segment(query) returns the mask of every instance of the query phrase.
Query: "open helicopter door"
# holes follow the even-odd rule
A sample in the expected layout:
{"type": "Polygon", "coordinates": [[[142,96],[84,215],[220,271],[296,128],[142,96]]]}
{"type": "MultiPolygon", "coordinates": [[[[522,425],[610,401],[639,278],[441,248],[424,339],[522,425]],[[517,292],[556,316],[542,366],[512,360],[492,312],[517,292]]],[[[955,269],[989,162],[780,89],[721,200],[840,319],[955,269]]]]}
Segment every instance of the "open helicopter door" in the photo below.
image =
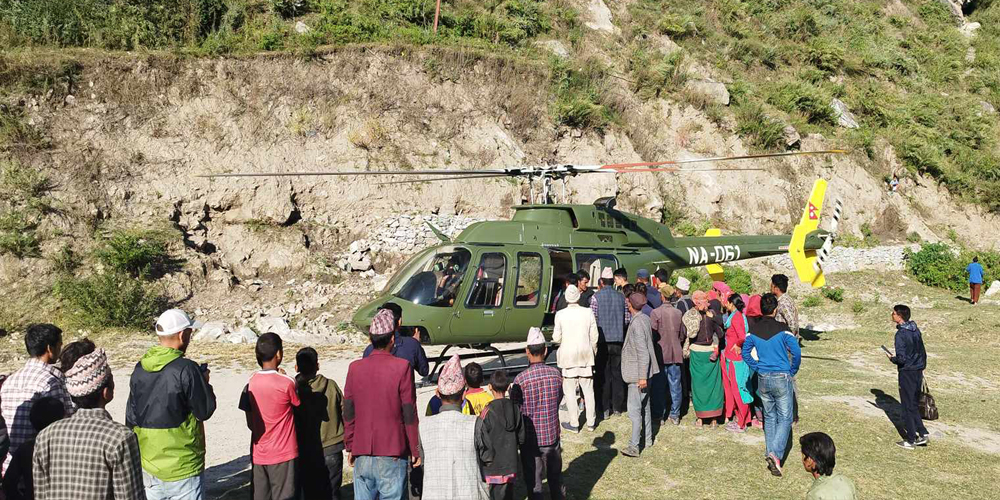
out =
{"type": "Polygon", "coordinates": [[[503,330],[507,311],[504,304],[509,289],[507,277],[510,264],[508,257],[500,248],[486,248],[477,256],[478,262],[477,267],[470,267],[466,279],[469,283],[467,295],[458,297],[462,302],[456,301],[450,326],[451,334],[473,339],[481,339],[486,343],[503,330]]]}

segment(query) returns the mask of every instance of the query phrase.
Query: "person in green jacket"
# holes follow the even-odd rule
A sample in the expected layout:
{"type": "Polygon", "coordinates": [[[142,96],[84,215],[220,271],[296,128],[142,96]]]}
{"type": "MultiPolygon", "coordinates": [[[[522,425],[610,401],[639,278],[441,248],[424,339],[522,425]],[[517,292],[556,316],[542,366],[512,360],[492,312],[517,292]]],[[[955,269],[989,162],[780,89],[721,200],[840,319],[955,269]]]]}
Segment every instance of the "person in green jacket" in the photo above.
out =
{"type": "Polygon", "coordinates": [[[147,500],[204,500],[203,477],[206,455],[204,424],[216,410],[216,397],[210,384],[207,365],[200,365],[184,357],[192,335],[201,326],[180,309],[172,309],[163,313],[154,325],[160,344],[149,349],[137,364],[130,379],[130,392],[126,407],[126,425],[135,432],[140,447],[143,480],[147,500]]]}
{"type": "Polygon", "coordinates": [[[318,353],[311,347],[304,347],[296,353],[296,384],[301,405],[296,409],[295,418],[300,460],[303,498],[311,500],[339,500],[343,477],[344,425],[343,420],[343,393],[336,382],[319,374],[318,353]]]}
{"type": "Polygon", "coordinates": [[[840,474],[834,474],[836,448],[832,438],[823,432],[813,432],[803,435],[800,439],[800,445],[803,459],[803,465],[806,471],[814,476],[814,481],[807,495],[806,500],[856,500],[857,496],[854,484],[850,479],[840,474]]]}

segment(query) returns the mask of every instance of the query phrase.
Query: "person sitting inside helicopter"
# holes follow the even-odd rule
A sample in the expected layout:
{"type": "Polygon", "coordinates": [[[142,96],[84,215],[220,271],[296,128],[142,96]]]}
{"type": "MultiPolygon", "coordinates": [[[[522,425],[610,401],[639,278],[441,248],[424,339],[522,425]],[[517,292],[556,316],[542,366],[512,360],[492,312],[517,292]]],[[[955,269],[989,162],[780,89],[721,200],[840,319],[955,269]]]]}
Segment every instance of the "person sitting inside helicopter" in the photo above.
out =
{"type": "Polygon", "coordinates": [[[591,298],[595,292],[590,288],[591,276],[586,270],[579,270],[576,274],[577,277],[576,284],[580,292],[580,296],[579,305],[585,308],[589,308],[591,298]]]}
{"type": "Polygon", "coordinates": [[[563,279],[563,288],[557,291],[557,294],[550,312],[557,312],[567,307],[568,304],[565,298],[566,289],[572,286],[577,287],[578,278],[576,273],[568,273],[563,279]]]}

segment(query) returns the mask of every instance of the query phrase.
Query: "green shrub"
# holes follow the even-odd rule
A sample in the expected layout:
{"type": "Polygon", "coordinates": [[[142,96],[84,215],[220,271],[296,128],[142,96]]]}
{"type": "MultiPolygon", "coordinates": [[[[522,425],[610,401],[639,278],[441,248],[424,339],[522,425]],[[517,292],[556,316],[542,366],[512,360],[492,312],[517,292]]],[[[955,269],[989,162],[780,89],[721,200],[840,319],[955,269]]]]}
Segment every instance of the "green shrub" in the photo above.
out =
{"type": "Polygon", "coordinates": [[[812,39],[808,44],[806,50],[806,54],[808,61],[818,69],[828,74],[833,74],[838,72],[844,64],[845,56],[845,52],[842,46],[827,38],[821,37],[817,37],[812,39]]]}
{"type": "Polygon", "coordinates": [[[855,301],[852,305],[852,312],[856,314],[860,314],[864,312],[866,310],[866,306],[865,305],[862,301],[858,300],[859,301],[855,301]]]}
{"type": "Polygon", "coordinates": [[[163,272],[169,261],[169,257],[165,243],[154,233],[136,230],[116,231],[96,252],[97,259],[110,270],[128,275],[134,278],[155,277],[163,272]]]}
{"type": "MultiPolygon", "coordinates": [[[[915,252],[910,250],[906,251],[907,270],[916,280],[924,285],[948,289],[954,291],[963,291],[966,287],[965,268],[968,262],[963,262],[949,246],[941,243],[923,244],[920,250],[915,252]]],[[[984,263],[984,271],[987,264],[984,263]]]]}
{"type": "Polygon", "coordinates": [[[753,282],[751,274],[745,270],[739,267],[723,266],[725,279],[725,283],[736,293],[747,294],[751,294],[753,290],[753,282]]]}
{"type": "Polygon", "coordinates": [[[579,68],[572,68],[569,62],[559,59],[552,59],[552,82],[555,92],[554,114],[557,122],[570,127],[602,129],[611,123],[615,116],[613,110],[603,103],[606,97],[606,69],[599,61],[592,59],[587,61],[579,68]]]}
{"type": "Polygon", "coordinates": [[[843,302],[844,298],[844,292],[843,288],[837,287],[823,287],[822,292],[823,296],[832,301],[838,303],[843,302]]]}
{"type": "Polygon", "coordinates": [[[166,300],[154,285],[150,285],[141,280],[120,272],[108,271],[81,279],[67,278],[58,282],[54,290],[56,294],[76,316],[82,324],[98,327],[148,328],[155,316],[166,308],[166,300]]]}
{"type": "Polygon", "coordinates": [[[671,278],[671,285],[676,285],[678,277],[686,277],[691,283],[689,292],[700,291],[709,291],[712,287],[712,278],[705,272],[703,268],[686,268],[674,272],[671,278]]]}
{"type": "Polygon", "coordinates": [[[657,51],[652,58],[641,52],[637,54],[630,63],[633,76],[633,89],[642,99],[650,99],[663,97],[669,93],[677,90],[682,87],[687,80],[687,73],[684,69],[684,52],[676,51],[664,56],[657,51]]]}
{"type": "Polygon", "coordinates": [[[906,238],[907,242],[914,243],[919,243],[923,240],[919,233],[912,231],[913,232],[909,232],[906,238]]]}
{"type": "Polygon", "coordinates": [[[813,294],[806,297],[802,302],[803,307],[807,308],[811,308],[816,307],[821,305],[822,301],[821,296],[813,294]]]}
{"type": "Polygon", "coordinates": [[[737,123],[736,133],[749,141],[752,146],[764,151],[771,151],[778,150],[779,146],[783,144],[784,136],[783,132],[784,126],[781,122],[768,116],[761,106],[756,104],[738,106],[736,115],[737,123]]]}
{"type": "Polygon", "coordinates": [[[53,266],[57,272],[70,275],[81,265],[81,261],[80,257],[73,249],[71,245],[67,244],[62,247],[59,251],[50,256],[53,266]]]}
{"type": "Polygon", "coordinates": [[[836,116],[830,104],[832,99],[828,94],[818,87],[809,83],[797,81],[787,81],[775,87],[768,97],[768,102],[782,110],[791,113],[801,113],[810,123],[825,124],[831,125],[836,123],[836,116]]]}
{"type": "Polygon", "coordinates": [[[39,254],[40,237],[36,231],[42,218],[50,209],[47,192],[52,188],[48,178],[36,170],[15,161],[2,161],[0,165],[0,192],[3,196],[0,200],[0,254],[11,254],[19,258],[34,257],[39,254]]]}

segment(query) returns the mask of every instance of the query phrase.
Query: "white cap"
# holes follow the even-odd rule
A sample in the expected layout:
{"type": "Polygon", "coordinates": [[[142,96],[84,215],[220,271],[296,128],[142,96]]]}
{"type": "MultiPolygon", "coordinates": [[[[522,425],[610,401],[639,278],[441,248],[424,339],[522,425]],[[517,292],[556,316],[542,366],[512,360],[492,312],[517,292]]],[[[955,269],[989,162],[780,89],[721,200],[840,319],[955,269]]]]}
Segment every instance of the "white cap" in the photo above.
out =
{"type": "Polygon", "coordinates": [[[201,327],[202,323],[193,321],[183,310],[177,309],[170,309],[161,314],[156,322],[155,328],[157,335],[166,336],[177,334],[187,329],[197,329],[201,327]]]}
{"type": "Polygon", "coordinates": [[[601,277],[603,279],[613,279],[614,277],[613,271],[611,267],[605,267],[602,272],[601,277]]]}
{"type": "Polygon", "coordinates": [[[677,289],[684,291],[688,291],[690,288],[690,280],[684,277],[679,277],[676,286],[677,289]]]}
{"type": "Polygon", "coordinates": [[[527,345],[538,345],[545,344],[546,342],[545,338],[540,328],[536,327],[530,327],[527,338],[527,345]]]}
{"type": "Polygon", "coordinates": [[[581,293],[578,287],[574,285],[570,285],[565,291],[565,295],[564,297],[567,303],[572,304],[578,303],[581,297],[581,293]]]}

